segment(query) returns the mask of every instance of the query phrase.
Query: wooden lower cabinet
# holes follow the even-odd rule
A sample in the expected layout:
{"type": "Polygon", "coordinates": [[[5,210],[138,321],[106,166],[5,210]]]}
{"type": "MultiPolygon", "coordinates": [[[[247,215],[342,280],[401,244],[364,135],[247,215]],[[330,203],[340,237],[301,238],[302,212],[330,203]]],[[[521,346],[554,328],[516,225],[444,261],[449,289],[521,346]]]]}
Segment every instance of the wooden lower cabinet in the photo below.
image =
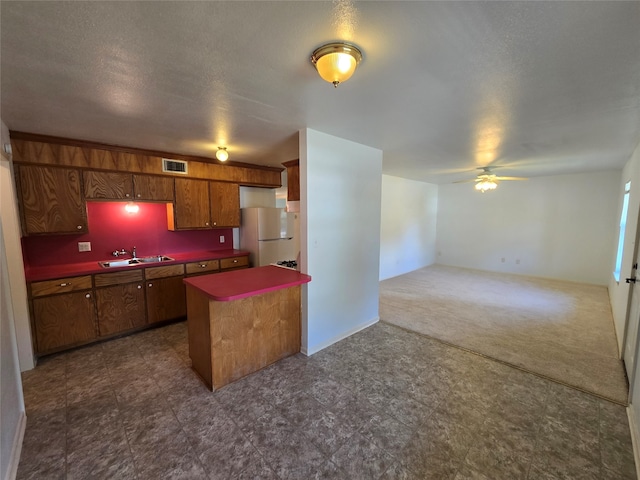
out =
{"type": "Polygon", "coordinates": [[[92,293],[84,291],[38,298],[33,298],[33,310],[36,341],[36,349],[39,354],[50,353],[92,341],[97,337],[95,304],[92,293]]]}
{"type": "Polygon", "coordinates": [[[99,336],[106,336],[133,329],[145,326],[146,322],[145,301],[144,290],[141,282],[122,285],[117,285],[96,289],[96,304],[99,336]]]}
{"type": "Polygon", "coordinates": [[[118,271],[32,282],[30,288],[33,310],[33,322],[37,355],[45,355],[92,342],[102,338],[137,330],[149,325],[185,318],[187,314],[184,278],[196,275],[208,274],[248,267],[249,262],[248,255],[187,263],[118,271]]]}
{"type": "Polygon", "coordinates": [[[147,309],[147,316],[149,324],[186,317],[186,300],[185,287],[183,283],[183,276],[173,276],[175,277],[161,278],[146,281],[147,309]]]}

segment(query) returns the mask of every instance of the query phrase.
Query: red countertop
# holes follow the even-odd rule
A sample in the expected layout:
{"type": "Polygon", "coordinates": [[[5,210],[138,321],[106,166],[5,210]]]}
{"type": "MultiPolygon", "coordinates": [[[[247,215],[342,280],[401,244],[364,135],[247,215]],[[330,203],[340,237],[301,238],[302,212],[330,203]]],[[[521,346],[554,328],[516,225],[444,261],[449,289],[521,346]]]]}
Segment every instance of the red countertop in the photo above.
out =
{"type": "MultiPolygon", "coordinates": [[[[192,262],[215,259],[228,258],[248,255],[249,252],[240,250],[226,249],[227,250],[202,251],[175,253],[162,253],[175,260],[160,263],[148,264],[141,264],[130,266],[108,268],[104,268],[99,265],[97,261],[34,267],[29,267],[25,268],[25,276],[27,281],[39,281],[65,277],[122,271],[192,262]]],[[[117,260],[114,258],[105,258],[104,261],[117,260]]],[[[124,259],[130,258],[125,256],[124,259]]]]}
{"type": "Polygon", "coordinates": [[[291,269],[274,266],[264,266],[255,268],[230,271],[216,274],[198,276],[184,279],[184,283],[197,289],[213,300],[220,301],[228,301],[240,299],[272,291],[304,284],[312,281],[310,276],[291,269]]]}

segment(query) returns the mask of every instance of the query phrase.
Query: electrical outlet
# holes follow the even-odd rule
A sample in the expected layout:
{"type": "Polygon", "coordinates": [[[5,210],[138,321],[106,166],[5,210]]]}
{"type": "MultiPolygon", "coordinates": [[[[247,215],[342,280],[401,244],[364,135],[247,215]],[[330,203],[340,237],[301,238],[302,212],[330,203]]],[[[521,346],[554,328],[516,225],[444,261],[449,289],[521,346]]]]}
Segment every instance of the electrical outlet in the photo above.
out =
{"type": "Polygon", "coordinates": [[[91,242],[78,242],[78,251],[81,252],[87,252],[91,251],[91,242]]]}
{"type": "Polygon", "coordinates": [[[520,264],[520,259],[516,259],[516,263],[515,261],[516,264],[520,264]]]}
{"type": "Polygon", "coordinates": [[[505,259],[503,256],[501,259],[502,264],[503,263],[505,263],[505,259]]]}
{"type": "Polygon", "coordinates": [[[222,235],[220,235],[220,243],[224,243],[225,241],[225,237],[222,235]]]}

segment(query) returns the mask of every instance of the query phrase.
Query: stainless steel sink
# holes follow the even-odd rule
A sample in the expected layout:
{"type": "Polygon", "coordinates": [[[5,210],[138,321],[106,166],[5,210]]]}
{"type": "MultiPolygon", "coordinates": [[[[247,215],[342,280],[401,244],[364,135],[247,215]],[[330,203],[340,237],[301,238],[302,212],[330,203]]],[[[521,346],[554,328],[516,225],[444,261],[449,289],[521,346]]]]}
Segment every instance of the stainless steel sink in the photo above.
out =
{"type": "Polygon", "coordinates": [[[105,261],[101,261],[97,263],[104,268],[110,268],[127,266],[131,266],[143,264],[154,263],[160,263],[169,261],[173,261],[174,259],[170,257],[161,255],[154,255],[156,256],[151,256],[129,259],[123,260],[105,261]]]}
{"type": "Polygon", "coordinates": [[[171,261],[175,260],[173,258],[161,255],[156,255],[158,256],[151,256],[139,258],[137,260],[141,263],[157,263],[162,262],[171,261]]]}

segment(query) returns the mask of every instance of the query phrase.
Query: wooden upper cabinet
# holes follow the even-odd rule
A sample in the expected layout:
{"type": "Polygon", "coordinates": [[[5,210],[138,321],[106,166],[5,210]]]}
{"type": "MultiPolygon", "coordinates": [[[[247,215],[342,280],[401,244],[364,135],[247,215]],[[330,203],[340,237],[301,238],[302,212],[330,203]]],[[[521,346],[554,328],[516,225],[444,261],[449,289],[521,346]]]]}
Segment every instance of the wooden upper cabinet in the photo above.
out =
{"type": "Polygon", "coordinates": [[[134,196],[136,200],[162,201],[173,202],[174,200],[174,179],[170,177],[166,177],[143,175],[133,175],[133,182],[134,196]]]}
{"type": "Polygon", "coordinates": [[[172,202],[174,198],[174,178],[148,175],[133,175],[128,173],[93,171],[85,171],[83,175],[84,183],[84,194],[87,199],[141,200],[152,201],[163,201],[172,202]]]}
{"type": "Polygon", "coordinates": [[[240,208],[239,185],[234,183],[214,182],[210,182],[211,221],[211,226],[215,228],[222,227],[240,227],[240,208]]]}
{"type": "Polygon", "coordinates": [[[209,182],[205,180],[183,179],[175,179],[175,208],[170,203],[168,214],[169,230],[190,229],[202,229],[211,228],[210,223],[210,217],[209,182]]]}
{"type": "Polygon", "coordinates": [[[16,175],[19,186],[20,203],[23,219],[23,230],[26,235],[52,233],[84,233],[88,231],[87,222],[86,205],[82,196],[80,171],[75,169],[20,165],[16,167],[16,175]]]}
{"type": "Polygon", "coordinates": [[[83,171],[84,185],[84,194],[86,199],[133,199],[133,180],[131,174],[113,172],[83,171]]]}
{"type": "Polygon", "coordinates": [[[293,160],[285,163],[281,164],[287,168],[287,201],[300,201],[300,185],[299,164],[299,160],[293,160]]]}

